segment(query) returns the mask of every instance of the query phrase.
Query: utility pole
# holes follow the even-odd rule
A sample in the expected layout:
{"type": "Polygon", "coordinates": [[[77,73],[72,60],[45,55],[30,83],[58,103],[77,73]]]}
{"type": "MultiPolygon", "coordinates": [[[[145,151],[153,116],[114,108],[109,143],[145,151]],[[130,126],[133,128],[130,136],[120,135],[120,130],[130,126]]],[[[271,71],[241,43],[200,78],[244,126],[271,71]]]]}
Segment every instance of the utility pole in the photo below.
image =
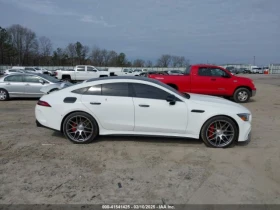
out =
{"type": "Polygon", "coordinates": [[[255,67],[255,55],[253,58],[253,64],[255,67]]]}

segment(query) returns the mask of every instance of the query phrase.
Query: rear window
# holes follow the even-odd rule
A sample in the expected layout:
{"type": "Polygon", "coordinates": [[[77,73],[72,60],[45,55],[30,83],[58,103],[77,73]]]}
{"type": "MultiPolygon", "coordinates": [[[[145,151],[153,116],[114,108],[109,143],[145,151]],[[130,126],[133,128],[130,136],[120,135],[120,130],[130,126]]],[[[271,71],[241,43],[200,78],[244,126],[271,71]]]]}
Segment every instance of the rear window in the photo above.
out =
{"type": "Polygon", "coordinates": [[[22,82],[22,76],[20,75],[10,75],[12,76],[7,76],[4,80],[4,81],[15,82],[22,82]]]}

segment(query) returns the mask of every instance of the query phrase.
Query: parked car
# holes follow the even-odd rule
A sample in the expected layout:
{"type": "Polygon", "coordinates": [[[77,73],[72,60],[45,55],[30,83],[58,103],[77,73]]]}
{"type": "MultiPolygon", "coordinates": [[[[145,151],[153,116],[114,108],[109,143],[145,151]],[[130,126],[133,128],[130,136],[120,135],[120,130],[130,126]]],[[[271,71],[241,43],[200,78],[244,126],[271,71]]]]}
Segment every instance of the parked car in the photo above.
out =
{"type": "MultiPolygon", "coordinates": [[[[47,86],[51,84],[60,84],[63,82],[59,80],[46,74],[26,73],[15,73],[13,74],[7,75],[1,78],[0,79],[0,101],[8,100],[11,98],[17,97],[30,98],[37,98],[42,96],[44,94],[39,90],[43,87],[47,86]]],[[[56,89],[54,88],[53,92],[56,89]]]]}
{"type": "Polygon", "coordinates": [[[231,72],[233,75],[236,74],[240,73],[238,69],[234,67],[226,67],[225,69],[231,72]]]}
{"type": "Polygon", "coordinates": [[[12,69],[16,69],[23,70],[26,72],[31,73],[42,73],[44,72],[40,69],[36,69],[35,67],[27,67],[17,66],[13,66],[12,69]]]}
{"type": "Polygon", "coordinates": [[[259,67],[256,67],[252,68],[252,73],[255,74],[262,74],[263,73],[263,69],[259,67]]]}
{"type": "Polygon", "coordinates": [[[230,101],[218,97],[195,94],[183,94],[177,91],[173,88],[163,83],[156,80],[144,77],[124,76],[121,77],[112,77],[92,79],[85,82],[62,89],[51,94],[42,96],[35,107],[35,114],[37,126],[49,128],[64,133],[65,137],[74,143],[82,144],[94,141],[98,135],[143,135],[179,137],[202,139],[207,146],[219,148],[224,148],[239,142],[250,141],[252,113],[245,107],[230,101]]]}
{"type": "Polygon", "coordinates": [[[17,73],[25,73],[25,71],[24,70],[16,69],[6,69],[8,70],[4,70],[3,75],[7,75],[17,73]]]}
{"type": "Polygon", "coordinates": [[[50,73],[48,72],[50,71],[45,68],[39,67],[38,67],[33,68],[37,71],[41,71],[41,73],[46,74],[50,73]]]}
{"type": "Polygon", "coordinates": [[[240,68],[240,73],[247,74],[247,73],[251,74],[252,73],[250,69],[246,68],[240,68]]]}
{"type": "Polygon", "coordinates": [[[165,72],[169,75],[183,75],[183,72],[180,70],[166,70],[168,71],[163,71],[165,72]]]}
{"type": "Polygon", "coordinates": [[[86,80],[91,78],[106,77],[110,76],[110,72],[106,71],[98,70],[96,67],[87,65],[78,65],[74,67],[73,71],[56,71],[55,73],[55,77],[60,80],[73,81],[81,81],[86,80]]]}
{"type": "Polygon", "coordinates": [[[235,102],[243,103],[248,102],[248,100],[256,94],[256,88],[254,84],[252,79],[247,78],[233,75],[227,70],[221,67],[213,65],[203,64],[195,64],[197,65],[192,65],[186,68],[184,75],[167,75],[149,74],[148,77],[158,80],[164,83],[169,85],[175,89],[181,92],[185,92],[203,94],[218,96],[229,97],[233,97],[235,102]]]}

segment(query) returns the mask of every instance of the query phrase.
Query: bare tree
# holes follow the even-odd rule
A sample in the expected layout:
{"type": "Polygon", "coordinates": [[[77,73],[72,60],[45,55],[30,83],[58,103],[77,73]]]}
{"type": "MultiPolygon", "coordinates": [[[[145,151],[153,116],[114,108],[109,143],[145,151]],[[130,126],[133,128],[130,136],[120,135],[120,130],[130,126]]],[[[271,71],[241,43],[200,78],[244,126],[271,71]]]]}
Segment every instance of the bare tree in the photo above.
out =
{"type": "Polygon", "coordinates": [[[136,67],[144,67],[145,65],[145,61],[141,59],[136,59],[135,61],[134,59],[133,66],[136,67]]]}
{"type": "Polygon", "coordinates": [[[93,65],[99,66],[103,66],[101,65],[105,62],[103,60],[104,58],[102,54],[102,50],[98,47],[94,46],[96,47],[93,47],[91,54],[91,59],[93,63],[93,65]]]}
{"type": "Polygon", "coordinates": [[[39,38],[39,53],[44,57],[50,56],[52,49],[52,44],[50,39],[44,36],[43,36],[39,38]]]}
{"type": "Polygon", "coordinates": [[[75,44],[71,43],[69,43],[65,51],[67,52],[65,53],[69,56],[68,57],[71,61],[71,65],[74,66],[75,64],[75,59],[77,56],[75,44]]]}
{"type": "Polygon", "coordinates": [[[107,57],[108,55],[108,61],[107,66],[116,66],[117,64],[118,55],[117,52],[113,51],[109,51],[107,57]]]}
{"type": "Polygon", "coordinates": [[[157,62],[157,66],[162,67],[168,67],[170,65],[171,59],[171,55],[167,54],[163,54],[158,60],[157,62]]]}
{"type": "Polygon", "coordinates": [[[36,39],[36,33],[31,30],[20,25],[16,24],[17,25],[13,25],[7,29],[8,33],[10,34],[12,46],[16,49],[18,53],[17,60],[18,64],[21,65],[25,63],[28,63],[29,55],[30,53],[34,53],[38,48],[38,43],[36,39]]]}
{"type": "Polygon", "coordinates": [[[186,60],[184,56],[172,56],[172,60],[171,58],[172,62],[172,67],[181,67],[185,66],[185,62],[186,60]]]}
{"type": "Polygon", "coordinates": [[[153,65],[152,61],[148,60],[147,62],[146,60],[146,65],[144,66],[148,67],[152,67],[153,65]]]}

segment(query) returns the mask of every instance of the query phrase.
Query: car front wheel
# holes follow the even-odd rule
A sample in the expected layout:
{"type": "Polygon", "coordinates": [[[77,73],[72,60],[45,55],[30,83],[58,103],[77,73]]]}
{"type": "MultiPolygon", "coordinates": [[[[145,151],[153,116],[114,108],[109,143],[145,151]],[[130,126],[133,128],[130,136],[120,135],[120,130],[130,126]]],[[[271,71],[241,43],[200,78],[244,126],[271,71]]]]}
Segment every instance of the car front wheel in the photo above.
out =
{"type": "Polygon", "coordinates": [[[90,115],[86,113],[82,112],[76,112],[71,114],[64,120],[63,127],[63,132],[66,137],[72,142],[78,144],[84,144],[92,142],[97,136],[99,132],[98,126],[97,123],[94,118],[90,115]]]}
{"type": "Polygon", "coordinates": [[[230,146],[234,146],[238,138],[238,129],[234,121],[227,117],[223,116],[218,116],[212,118],[206,122],[203,126],[201,130],[201,137],[206,146],[217,148],[225,148],[230,146]]]}
{"type": "Polygon", "coordinates": [[[238,88],[235,92],[233,97],[235,102],[240,103],[245,103],[249,101],[251,95],[249,90],[246,88],[238,88]]]}

